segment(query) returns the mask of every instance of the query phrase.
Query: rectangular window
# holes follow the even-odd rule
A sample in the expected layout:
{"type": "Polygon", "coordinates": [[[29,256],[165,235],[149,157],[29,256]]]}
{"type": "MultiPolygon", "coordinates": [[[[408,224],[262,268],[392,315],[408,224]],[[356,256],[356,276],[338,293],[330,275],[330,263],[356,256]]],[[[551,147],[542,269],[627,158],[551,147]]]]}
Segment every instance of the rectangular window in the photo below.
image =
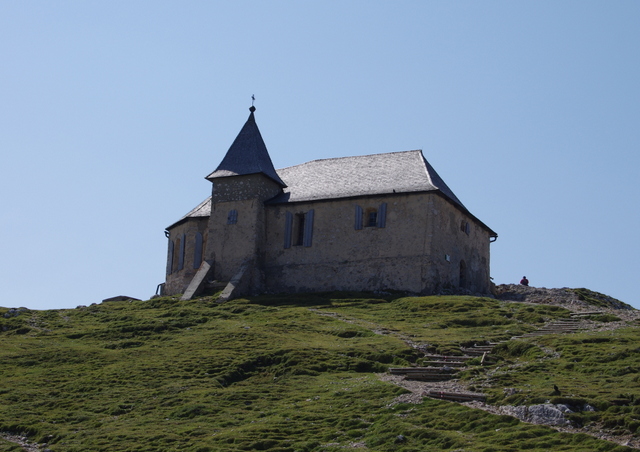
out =
{"type": "Polygon", "coordinates": [[[378,212],[374,209],[367,209],[367,227],[377,227],[378,221],[378,212]]]}
{"type": "Polygon", "coordinates": [[[296,213],[295,216],[295,222],[294,227],[295,233],[294,235],[295,239],[293,245],[296,246],[302,246],[304,241],[305,213],[296,213]]]}
{"type": "Polygon", "coordinates": [[[463,220],[461,222],[460,230],[464,232],[468,235],[470,234],[470,225],[467,221],[463,220]]]}
{"type": "Polygon", "coordinates": [[[363,208],[357,205],[355,211],[355,223],[354,227],[357,231],[363,229],[363,226],[369,228],[386,228],[386,219],[387,203],[382,203],[377,209],[374,207],[369,207],[363,210],[363,208]]]}
{"type": "Polygon", "coordinates": [[[234,209],[229,211],[228,216],[227,224],[236,224],[237,222],[237,216],[238,214],[237,210],[234,209]]]}
{"type": "Polygon", "coordinates": [[[314,209],[308,210],[310,211],[293,214],[289,212],[286,212],[285,221],[284,248],[287,249],[293,246],[299,246],[310,247],[312,243],[313,226],[314,216],[314,209]]]}

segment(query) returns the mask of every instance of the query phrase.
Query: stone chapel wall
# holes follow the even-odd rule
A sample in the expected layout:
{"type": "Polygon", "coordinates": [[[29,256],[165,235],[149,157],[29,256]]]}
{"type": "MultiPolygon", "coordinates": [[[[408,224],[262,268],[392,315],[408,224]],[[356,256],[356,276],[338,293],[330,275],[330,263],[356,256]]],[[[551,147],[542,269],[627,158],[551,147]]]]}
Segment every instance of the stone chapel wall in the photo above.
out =
{"type": "Polygon", "coordinates": [[[171,228],[168,240],[167,267],[167,272],[164,293],[168,295],[183,293],[199,267],[204,258],[208,232],[208,217],[198,217],[188,219],[181,224],[171,228]]]}

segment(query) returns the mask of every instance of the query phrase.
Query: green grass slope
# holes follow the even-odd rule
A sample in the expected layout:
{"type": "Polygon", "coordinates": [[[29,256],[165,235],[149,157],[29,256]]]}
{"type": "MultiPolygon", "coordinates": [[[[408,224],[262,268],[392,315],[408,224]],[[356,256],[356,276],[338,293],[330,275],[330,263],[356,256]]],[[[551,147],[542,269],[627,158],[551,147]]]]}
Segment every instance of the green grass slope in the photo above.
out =
{"type": "MultiPolygon", "coordinates": [[[[343,293],[257,297],[216,304],[209,297],[187,302],[168,297],[145,301],[107,303],[73,310],[29,311],[0,310],[0,433],[26,435],[43,450],[61,451],[341,451],[347,449],[367,451],[413,451],[436,450],[479,451],[622,451],[631,449],[581,433],[561,433],[551,428],[522,423],[511,416],[493,414],[446,401],[427,399],[418,404],[396,403],[394,399],[407,391],[381,379],[376,375],[392,367],[420,364],[425,350],[443,354],[460,354],[459,346],[503,340],[534,330],[550,320],[569,317],[569,311],[556,306],[505,302],[484,298],[446,296],[397,298],[343,293]]],[[[462,380],[487,396],[494,405],[536,404],[550,400],[576,408],[570,418],[576,427],[606,429],[620,435],[640,434],[640,386],[638,382],[640,334],[636,324],[629,324],[626,328],[610,331],[548,336],[504,343],[496,349],[498,363],[488,366],[473,365],[463,373],[462,380]],[[562,387],[562,394],[550,395],[552,384],[562,387]],[[596,411],[578,411],[588,405],[596,411]]],[[[21,450],[15,444],[0,440],[0,451],[21,450]]]]}

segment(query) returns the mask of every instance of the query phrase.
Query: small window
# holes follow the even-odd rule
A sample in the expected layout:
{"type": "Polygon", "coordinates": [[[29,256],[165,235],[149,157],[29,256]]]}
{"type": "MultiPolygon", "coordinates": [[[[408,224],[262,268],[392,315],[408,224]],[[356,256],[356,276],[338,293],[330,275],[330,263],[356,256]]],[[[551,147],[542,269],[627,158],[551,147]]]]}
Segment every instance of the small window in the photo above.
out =
{"type": "Polygon", "coordinates": [[[177,271],[183,270],[184,266],[185,253],[186,243],[186,234],[182,234],[180,239],[179,246],[178,266],[177,271]]]}
{"type": "Polygon", "coordinates": [[[176,272],[182,270],[184,267],[185,241],[185,234],[180,234],[175,240],[171,249],[172,258],[171,271],[176,272]]]}
{"type": "Polygon", "coordinates": [[[297,213],[295,215],[294,232],[295,230],[294,237],[294,241],[293,246],[302,246],[304,241],[305,219],[305,213],[297,213]]]}
{"type": "Polygon", "coordinates": [[[378,221],[378,212],[376,209],[370,208],[366,210],[366,226],[369,227],[377,227],[378,221]]]}
{"type": "Polygon", "coordinates": [[[466,233],[468,236],[470,233],[470,223],[464,220],[461,221],[460,229],[461,231],[466,233]]]}
{"type": "Polygon", "coordinates": [[[238,213],[236,209],[232,209],[234,210],[230,210],[228,214],[227,224],[236,224],[237,222],[237,217],[238,213]]]}
{"type": "Polygon", "coordinates": [[[387,203],[382,203],[378,208],[372,207],[364,209],[356,204],[355,209],[355,222],[354,227],[357,231],[363,229],[363,226],[369,228],[386,228],[386,217],[387,203]]]}
{"type": "Polygon", "coordinates": [[[197,232],[195,236],[194,251],[194,255],[193,268],[198,270],[203,259],[203,237],[201,233],[197,232]]]}
{"type": "Polygon", "coordinates": [[[173,265],[174,247],[174,243],[173,241],[169,239],[168,244],[167,266],[166,272],[167,276],[171,274],[173,271],[174,266],[173,265]]]}

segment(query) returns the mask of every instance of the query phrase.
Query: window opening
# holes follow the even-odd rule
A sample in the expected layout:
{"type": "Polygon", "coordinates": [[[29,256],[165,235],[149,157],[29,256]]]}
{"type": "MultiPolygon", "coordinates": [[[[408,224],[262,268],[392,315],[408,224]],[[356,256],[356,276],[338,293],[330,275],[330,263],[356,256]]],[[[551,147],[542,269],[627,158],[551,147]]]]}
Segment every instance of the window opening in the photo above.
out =
{"type": "Polygon", "coordinates": [[[305,213],[297,213],[295,216],[295,240],[293,244],[295,246],[302,246],[304,242],[305,222],[305,213]]]}
{"type": "Polygon", "coordinates": [[[179,250],[178,261],[177,270],[179,271],[183,269],[184,267],[185,250],[186,242],[186,234],[182,234],[180,238],[178,239],[179,245],[179,250]]]}
{"type": "Polygon", "coordinates": [[[228,214],[227,224],[236,224],[237,222],[237,217],[238,213],[236,209],[232,209],[234,210],[230,210],[228,214]]]}
{"type": "Polygon", "coordinates": [[[370,207],[363,210],[360,206],[356,205],[355,214],[355,222],[354,226],[356,230],[360,230],[364,227],[371,228],[386,228],[386,217],[387,203],[381,203],[378,208],[370,207]]]}
{"type": "Polygon", "coordinates": [[[174,254],[174,243],[173,241],[169,239],[168,244],[167,268],[166,271],[167,276],[171,274],[173,270],[174,266],[173,264],[174,254]]]}
{"type": "Polygon", "coordinates": [[[461,221],[460,229],[461,231],[466,233],[468,236],[470,233],[470,223],[464,220],[461,221]]]}
{"type": "Polygon", "coordinates": [[[172,256],[172,263],[171,267],[172,269],[172,273],[178,271],[179,269],[179,257],[180,253],[179,251],[181,248],[181,240],[179,236],[178,238],[176,238],[173,245],[172,256]]]}
{"type": "Polygon", "coordinates": [[[195,238],[194,254],[193,267],[194,269],[198,269],[203,259],[203,237],[201,233],[197,231],[195,238]]]}
{"type": "Polygon", "coordinates": [[[305,213],[299,213],[293,214],[289,212],[286,212],[285,220],[284,243],[284,248],[287,249],[293,246],[299,246],[310,247],[312,244],[313,224],[314,216],[314,208],[305,213]]]}
{"type": "Polygon", "coordinates": [[[367,212],[367,227],[377,227],[378,221],[378,214],[377,210],[373,209],[368,209],[367,212]]]}

